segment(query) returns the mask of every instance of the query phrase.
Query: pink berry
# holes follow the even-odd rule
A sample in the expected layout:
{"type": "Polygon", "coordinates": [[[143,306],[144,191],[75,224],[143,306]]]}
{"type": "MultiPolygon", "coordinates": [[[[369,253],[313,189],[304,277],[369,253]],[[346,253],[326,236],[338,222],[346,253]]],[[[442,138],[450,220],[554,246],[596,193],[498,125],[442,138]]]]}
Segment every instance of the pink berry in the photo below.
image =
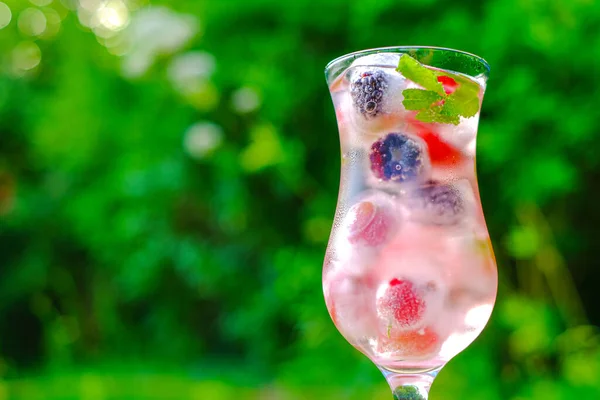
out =
{"type": "Polygon", "coordinates": [[[425,312],[426,305],[420,294],[411,281],[405,281],[394,278],[390,282],[383,295],[378,302],[378,310],[381,315],[388,318],[392,317],[398,325],[404,328],[410,328],[416,326],[421,320],[425,312]]]}
{"type": "Polygon", "coordinates": [[[352,207],[349,212],[351,220],[349,227],[349,231],[348,240],[354,244],[364,244],[370,246],[377,246],[385,242],[389,235],[393,223],[389,214],[381,207],[369,201],[363,201],[352,207]]]}

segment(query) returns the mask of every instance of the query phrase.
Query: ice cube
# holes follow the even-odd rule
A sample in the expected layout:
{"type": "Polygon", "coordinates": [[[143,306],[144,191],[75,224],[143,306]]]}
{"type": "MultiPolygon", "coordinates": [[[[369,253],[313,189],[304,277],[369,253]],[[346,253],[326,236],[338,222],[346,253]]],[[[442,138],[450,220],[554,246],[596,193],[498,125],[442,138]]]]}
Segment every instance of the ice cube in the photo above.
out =
{"type": "Polygon", "coordinates": [[[408,81],[394,69],[398,65],[399,55],[391,53],[381,53],[358,58],[349,68],[345,76],[347,83],[346,95],[340,105],[340,110],[348,124],[356,136],[378,136],[385,132],[395,128],[402,124],[403,114],[406,112],[402,104],[403,97],[402,93],[408,86],[408,81]]]}
{"type": "Polygon", "coordinates": [[[325,295],[330,313],[335,324],[343,335],[352,343],[355,344],[364,339],[376,335],[375,300],[375,294],[374,289],[368,276],[364,276],[348,275],[343,269],[330,273],[325,283],[325,295]]]}
{"type": "Polygon", "coordinates": [[[473,158],[475,155],[476,137],[478,125],[478,116],[469,118],[461,118],[459,125],[445,124],[440,124],[439,127],[438,134],[441,140],[453,146],[461,151],[466,155],[473,158]]]}
{"type": "Polygon", "coordinates": [[[412,218],[425,223],[429,223],[439,225],[452,225],[457,223],[463,215],[465,211],[464,201],[458,189],[449,184],[430,184],[419,188],[408,196],[407,203],[410,210],[409,212],[412,218]]]}
{"type": "Polygon", "coordinates": [[[356,59],[352,62],[351,67],[362,66],[370,66],[391,67],[395,68],[398,66],[401,55],[399,53],[383,52],[376,53],[360,57],[356,59]]]}
{"type": "Polygon", "coordinates": [[[383,192],[366,191],[358,197],[348,211],[345,217],[344,228],[344,235],[347,241],[358,250],[363,247],[372,248],[380,247],[389,241],[398,228],[400,223],[400,215],[395,205],[393,197],[383,192]]]}
{"type": "MultiPolygon", "coordinates": [[[[363,120],[373,121],[405,110],[402,104],[403,96],[402,91],[409,87],[409,82],[398,72],[393,67],[365,66],[351,67],[348,75],[350,94],[354,111],[359,113],[363,120]]],[[[366,124],[370,127],[377,124],[366,124]]]]}
{"type": "Polygon", "coordinates": [[[456,305],[462,307],[472,307],[484,303],[494,303],[497,291],[498,277],[496,263],[492,248],[489,240],[483,241],[473,235],[466,235],[463,237],[455,237],[453,245],[456,248],[452,250],[450,267],[452,268],[451,282],[452,290],[452,295],[449,299],[456,305]]]}
{"type": "Polygon", "coordinates": [[[340,204],[336,218],[337,222],[334,226],[328,251],[333,257],[337,267],[349,274],[361,275],[369,272],[377,267],[376,263],[379,252],[394,235],[401,223],[401,217],[396,208],[392,198],[384,193],[375,193],[368,190],[348,203],[340,204]]]}
{"type": "Polygon", "coordinates": [[[434,182],[418,187],[406,196],[403,203],[407,214],[411,220],[426,224],[445,226],[450,226],[459,224],[464,225],[470,222],[474,223],[475,214],[476,210],[474,193],[470,184],[466,178],[452,183],[438,183],[434,182]]]}
{"type": "Polygon", "coordinates": [[[454,311],[450,310],[443,316],[448,319],[442,322],[448,327],[452,327],[451,331],[452,333],[447,339],[440,349],[440,356],[446,359],[450,359],[460,352],[474,341],[483,329],[491,314],[493,307],[493,302],[486,304],[480,304],[467,310],[454,311]]]}
{"type": "Polygon", "coordinates": [[[419,86],[408,80],[398,72],[396,71],[401,55],[402,54],[386,52],[372,54],[358,58],[350,66],[348,79],[351,85],[359,79],[362,75],[371,73],[380,72],[385,79],[386,88],[383,92],[381,104],[381,114],[388,115],[404,111],[404,106],[401,104],[404,99],[402,92],[408,88],[419,88],[419,86]]]}
{"type": "MultiPolygon", "coordinates": [[[[435,239],[429,237],[427,243],[419,238],[414,237],[404,246],[391,246],[385,249],[378,264],[377,270],[379,282],[384,282],[378,287],[377,298],[384,299],[377,304],[381,305],[392,304],[394,318],[390,318],[389,313],[379,311],[379,332],[400,331],[410,329],[417,329],[429,324],[438,319],[447,295],[447,286],[445,281],[444,270],[438,266],[438,260],[439,254],[432,252],[432,246],[427,244],[435,239]],[[405,291],[399,294],[389,290],[390,287],[401,289],[405,291]],[[410,320],[410,324],[404,322],[410,320]],[[398,302],[393,304],[392,300],[398,302]],[[400,286],[399,282],[405,286],[400,286]]],[[[410,239],[410,232],[405,232],[405,236],[398,239],[410,239]]]]}

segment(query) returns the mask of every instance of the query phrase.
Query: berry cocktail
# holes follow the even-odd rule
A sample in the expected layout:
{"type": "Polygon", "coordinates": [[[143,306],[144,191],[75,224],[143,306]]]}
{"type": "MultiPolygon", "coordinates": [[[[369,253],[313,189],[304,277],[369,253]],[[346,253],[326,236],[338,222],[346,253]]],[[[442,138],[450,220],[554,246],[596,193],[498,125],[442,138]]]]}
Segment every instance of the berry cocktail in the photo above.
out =
{"type": "Polygon", "coordinates": [[[366,355],[383,371],[397,399],[425,399],[433,378],[446,362],[465,348],[480,334],[491,314],[497,291],[497,271],[479,196],[475,168],[475,146],[477,127],[488,71],[486,62],[471,54],[441,48],[402,47],[370,50],[340,57],[327,65],[326,74],[337,117],[342,155],[341,181],[338,203],[323,270],[323,285],[326,304],[336,327],[349,342],[366,355]]]}

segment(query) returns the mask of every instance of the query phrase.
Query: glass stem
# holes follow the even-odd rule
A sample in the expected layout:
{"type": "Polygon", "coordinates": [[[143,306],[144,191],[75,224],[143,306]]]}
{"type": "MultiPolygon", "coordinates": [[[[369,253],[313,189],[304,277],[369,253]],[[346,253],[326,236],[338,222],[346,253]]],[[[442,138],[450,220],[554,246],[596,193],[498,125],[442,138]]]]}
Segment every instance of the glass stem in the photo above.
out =
{"type": "Polygon", "coordinates": [[[394,400],[427,400],[431,385],[439,370],[432,371],[425,373],[399,373],[380,368],[388,383],[394,395],[394,400]]]}

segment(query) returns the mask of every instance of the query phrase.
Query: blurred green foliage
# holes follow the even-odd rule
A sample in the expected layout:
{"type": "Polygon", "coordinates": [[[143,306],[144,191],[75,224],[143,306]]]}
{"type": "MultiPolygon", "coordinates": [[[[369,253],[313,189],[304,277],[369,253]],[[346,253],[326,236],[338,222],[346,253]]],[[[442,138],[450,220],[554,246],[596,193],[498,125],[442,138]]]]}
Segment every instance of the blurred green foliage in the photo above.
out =
{"type": "Polygon", "coordinates": [[[494,317],[480,338],[442,371],[431,390],[432,399],[600,399],[600,316],[595,295],[600,277],[594,242],[600,215],[596,201],[600,138],[597,108],[600,91],[596,67],[600,58],[600,5],[595,0],[503,0],[448,2],[440,0],[327,0],[178,1],[2,0],[0,11],[0,107],[0,399],[190,398],[195,399],[389,399],[389,390],[376,368],[342,339],[328,317],[321,292],[321,266],[336,201],[339,173],[339,150],[335,117],[323,76],[324,65],[338,55],[365,48],[407,44],[447,46],[484,56],[493,68],[482,112],[478,144],[480,189],[499,265],[501,285],[494,317]]]}

